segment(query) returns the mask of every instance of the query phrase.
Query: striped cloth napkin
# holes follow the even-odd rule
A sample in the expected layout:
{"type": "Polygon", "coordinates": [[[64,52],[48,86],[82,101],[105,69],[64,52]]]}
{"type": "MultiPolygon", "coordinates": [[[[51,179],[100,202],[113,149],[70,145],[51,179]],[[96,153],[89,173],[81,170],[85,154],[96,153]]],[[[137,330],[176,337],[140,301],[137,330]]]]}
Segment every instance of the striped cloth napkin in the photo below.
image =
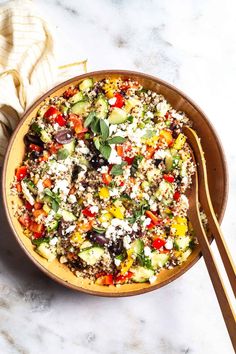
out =
{"type": "Polygon", "coordinates": [[[34,4],[29,0],[12,0],[0,6],[0,163],[1,165],[6,149],[10,135],[17,125],[23,113],[34,100],[51,88],[56,84],[76,75],[86,72],[86,61],[82,61],[65,65],[59,66],[56,52],[55,43],[51,30],[46,22],[40,17],[34,4]]]}

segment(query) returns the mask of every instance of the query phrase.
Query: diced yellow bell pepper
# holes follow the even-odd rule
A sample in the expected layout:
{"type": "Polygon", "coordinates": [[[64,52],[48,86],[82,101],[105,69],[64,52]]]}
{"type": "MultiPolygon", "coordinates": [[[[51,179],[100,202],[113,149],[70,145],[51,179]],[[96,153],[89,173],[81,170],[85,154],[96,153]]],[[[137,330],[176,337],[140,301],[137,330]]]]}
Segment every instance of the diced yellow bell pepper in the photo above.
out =
{"type": "Polygon", "coordinates": [[[82,233],[76,232],[74,232],[71,238],[71,241],[77,245],[79,245],[83,243],[84,239],[81,234],[82,233]]]}
{"type": "Polygon", "coordinates": [[[171,143],[172,143],[173,139],[171,132],[166,130],[161,130],[160,133],[160,137],[163,138],[164,138],[164,139],[169,146],[171,143]]]}
{"type": "Polygon", "coordinates": [[[174,149],[178,150],[182,149],[186,141],[186,136],[184,134],[180,133],[175,141],[174,145],[173,146],[174,149]]]}
{"type": "Polygon", "coordinates": [[[112,214],[108,212],[103,214],[98,218],[98,221],[102,223],[102,222],[106,222],[112,219],[112,214]]]}
{"type": "Polygon", "coordinates": [[[171,233],[172,231],[175,236],[183,236],[187,233],[188,229],[187,225],[183,224],[172,224],[171,227],[171,233]]]}
{"type": "Polygon", "coordinates": [[[114,205],[112,206],[108,209],[108,210],[114,217],[120,219],[124,219],[124,213],[122,209],[125,209],[121,207],[117,207],[114,205]]]}
{"type": "Polygon", "coordinates": [[[154,136],[150,138],[145,140],[145,142],[148,146],[152,146],[152,147],[156,146],[158,139],[159,141],[159,136],[154,136]]]}
{"type": "Polygon", "coordinates": [[[99,191],[99,197],[104,199],[109,198],[110,195],[109,190],[107,187],[102,187],[99,191]]]}
{"type": "Polygon", "coordinates": [[[43,208],[44,212],[48,215],[51,210],[49,206],[45,203],[43,206],[43,208]]]}
{"type": "Polygon", "coordinates": [[[123,275],[127,273],[132,266],[134,262],[134,259],[130,257],[128,257],[125,261],[121,263],[121,272],[120,270],[121,275],[123,275]]]}
{"type": "Polygon", "coordinates": [[[177,217],[174,217],[173,221],[179,224],[186,224],[187,226],[187,218],[183,217],[175,216],[177,217]]]}

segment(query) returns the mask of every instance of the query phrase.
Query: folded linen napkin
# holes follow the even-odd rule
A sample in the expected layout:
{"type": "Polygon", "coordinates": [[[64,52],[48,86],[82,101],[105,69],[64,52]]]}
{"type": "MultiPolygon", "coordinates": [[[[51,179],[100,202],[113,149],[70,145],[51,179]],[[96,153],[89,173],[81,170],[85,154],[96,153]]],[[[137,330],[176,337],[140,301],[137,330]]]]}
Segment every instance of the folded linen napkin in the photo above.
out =
{"type": "Polygon", "coordinates": [[[34,100],[56,84],[81,73],[86,72],[86,60],[61,66],[59,66],[55,45],[55,41],[51,30],[46,22],[40,17],[34,4],[29,0],[12,0],[0,6],[0,165],[3,159],[10,135],[17,125],[23,113],[34,100]]]}

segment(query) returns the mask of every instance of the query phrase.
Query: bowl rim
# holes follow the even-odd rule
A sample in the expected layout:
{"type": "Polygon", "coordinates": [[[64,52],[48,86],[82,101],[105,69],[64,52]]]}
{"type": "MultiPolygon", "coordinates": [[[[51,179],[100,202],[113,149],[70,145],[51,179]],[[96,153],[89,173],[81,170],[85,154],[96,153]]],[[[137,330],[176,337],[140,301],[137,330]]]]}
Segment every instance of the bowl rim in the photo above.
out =
{"type": "MultiPolygon", "coordinates": [[[[213,125],[209,120],[204,112],[189,96],[173,85],[155,76],[140,72],[128,70],[111,69],[113,70],[101,70],[89,72],[74,77],[55,86],[37,99],[25,112],[22,116],[10,139],[5,156],[2,172],[2,179],[3,203],[6,216],[11,229],[17,241],[29,259],[46,275],[58,283],[67,287],[68,288],[95,296],[108,297],[121,297],[132,296],[147,293],[160,288],[168,284],[177,279],[191,268],[202,256],[201,252],[184,268],[179,270],[179,272],[168,279],[159,284],[150,285],[149,287],[143,288],[137,290],[121,292],[106,292],[86,289],[74,285],[60,278],[51,272],[38,262],[28,251],[20,239],[12,223],[8,206],[7,201],[5,185],[6,183],[6,173],[9,155],[16,136],[18,132],[30,113],[44,100],[56,91],[64,86],[68,85],[73,82],[81,80],[89,76],[103,75],[105,76],[114,75],[123,75],[129,77],[130,75],[134,75],[154,81],[176,92],[192,105],[196,111],[200,114],[212,132],[222,158],[222,162],[225,178],[225,192],[222,203],[221,214],[219,218],[219,222],[222,222],[225,212],[228,198],[229,184],[229,177],[226,157],[219,137],[213,125]]],[[[213,238],[209,241],[212,242],[213,238]]]]}

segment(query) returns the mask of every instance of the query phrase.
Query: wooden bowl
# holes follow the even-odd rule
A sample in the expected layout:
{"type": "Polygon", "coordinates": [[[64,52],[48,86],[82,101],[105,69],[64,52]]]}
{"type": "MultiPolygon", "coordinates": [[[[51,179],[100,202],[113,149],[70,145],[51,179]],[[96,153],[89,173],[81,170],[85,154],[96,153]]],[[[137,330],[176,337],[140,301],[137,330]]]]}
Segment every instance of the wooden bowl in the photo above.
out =
{"type": "Polygon", "coordinates": [[[200,137],[206,157],[210,190],[213,205],[220,222],[224,214],[227,199],[228,187],[228,181],[226,163],[223,151],[221,145],[213,127],[199,107],[183,93],[171,85],[155,77],[135,72],[109,70],[111,71],[103,71],[93,72],[76,77],[61,84],[52,89],[37,101],[25,114],[14,133],[9,144],[5,159],[2,181],[3,185],[4,203],[8,220],[15,235],[17,240],[29,258],[45,273],[53,279],[64,285],[76,290],[96,295],[112,297],[129,296],[148,292],[161,287],[176,279],[183,274],[198,261],[201,255],[199,246],[194,250],[185,263],[170,270],[162,270],[158,276],[157,281],[153,284],[144,283],[128,284],[122,285],[118,287],[112,286],[102,286],[91,284],[86,280],[75,276],[68,268],[57,260],[49,263],[34,251],[31,241],[23,234],[21,226],[12,211],[12,202],[20,204],[19,198],[10,194],[10,188],[15,172],[16,167],[21,163],[24,153],[24,147],[23,138],[28,130],[31,120],[34,116],[43,100],[60,95],[72,84],[76,84],[87,77],[91,77],[95,79],[112,78],[118,77],[138,80],[144,87],[164,95],[166,98],[176,110],[184,111],[193,122],[193,126],[200,137]]]}

